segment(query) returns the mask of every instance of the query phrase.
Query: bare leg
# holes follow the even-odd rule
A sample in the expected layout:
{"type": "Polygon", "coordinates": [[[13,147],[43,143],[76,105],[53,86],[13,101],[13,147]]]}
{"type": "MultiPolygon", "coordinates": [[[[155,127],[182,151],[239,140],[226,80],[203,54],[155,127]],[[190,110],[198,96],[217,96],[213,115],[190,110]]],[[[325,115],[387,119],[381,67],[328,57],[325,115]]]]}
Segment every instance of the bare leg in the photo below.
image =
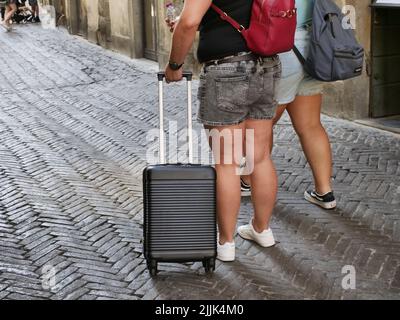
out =
{"type": "MultiPolygon", "coordinates": [[[[277,125],[287,108],[287,105],[280,105],[277,110],[277,112],[275,118],[273,120],[273,126],[275,127],[277,125]]],[[[272,134],[270,142],[271,149],[271,153],[272,153],[274,142],[274,137],[272,134]]]]}
{"type": "MultiPolygon", "coordinates": [[[[320,194],[325,194],[332,191],[331,181],[332,173],[332,153],[329,138],[321,123],[320,117],[321,113],[322,95],[307,97],[298,96],[295,101],[287,106],[281,106],[278,108],[277,115],[274,120],[274,126],[278,123],[285,109],[288,111],[295,129],[299,137],[303,147],[304,152],[310,164],[314,178],[316,191],[320,194]]],[[[246,183],[251,184],[251,177],[242,177],[246,183]]],[[[270,141],[271,149],[273,146],[273,136],[271,136],[270,141]]]]}
{"type": "MultiPolygon", "coordinates": [[[[233,243],[236,226],[241,204],[240,176],[237,173],[240,163],[230,160],[235,160],[234,153],[238,151],[234,148],[233,144],[231,144],[225,148],[225,139],[221,138],[219,141],[219,148],[211,140],[210,142],[214,155],[218,160],[216,165],[217,177],[217,203],[218,223],[220,238],[220,244],[223,245],[228,242],[233,243]]],[[[244,136],[244,124],[238,126],[220,127],[206,127],[207,130],[214,130],[221,133],[225,132],[221,135],[230,134],[232,138],[234,130],[240,130],[244,136]]],[[[240,143],[239,149],[241,150],[242,144],[240,143]]],[[[236,159],[240,161],[240,157],[236,159]]]]}
{"type": "Polygon", "coordinates": [[[254,130],[254,143],[250,144],[255,149],[250,152],[247,148],[247,161],[253,161],[254,166],[254,170],[251,176],[252,193],[252,197],[255,213],[253,224],[255,230],[260,233],[268,229],[276,202],[277,194],[277,174],[272,160],[270,151],[271,149],[270,143],[273,132],[273,121],[259,120],[248,120],[246,123],[246,130],[254,130]],[[250,154],[254,154],[254,158],[249,160],[250,154]]]}
{"type": "Polygon", "coordinates": [[[332,171],[332,153],[329,138],[324,128],[321,123],[321,115],[322,95],[314,96],[298,96],[295,101],[288,106],[287,110],[290,116],[295,129],[300,139],[304,152],[311,167],[314,177],[316,191],[322,195],[332,191],[331,183],[332,171]]]}
{"type": "Polygon", "coordinates": [[[39,7],[38,5],[34,5],[30,8],[32,9],[31,11],[33,12],[33,16],[36,18],[40,17],[39,16],[39,7]]]}
{"type": "Polygon", "coordinates": [[[15,4],[11,4],[6,7],[6,12],[4,22],[8,27],[10,25],[10,21],[13,16],[17,10],[17,8],[15,4]]]}
{"type": "MultiPolygon", "coordinates": [[[[276,115],[274,119],[273,120],[273,126],[274,126],[278,123],[281,118],[287,107],[287,105],[282,105],[278,107],[276,115]]],[[[269,140],[270,152],[272,153],[274,141],[274,137],[273,134],[271,134],[269,140]]],[[[249,176],[242,176],[243,181],[248,185],[251,185],[251,177],[249,176]]]]}

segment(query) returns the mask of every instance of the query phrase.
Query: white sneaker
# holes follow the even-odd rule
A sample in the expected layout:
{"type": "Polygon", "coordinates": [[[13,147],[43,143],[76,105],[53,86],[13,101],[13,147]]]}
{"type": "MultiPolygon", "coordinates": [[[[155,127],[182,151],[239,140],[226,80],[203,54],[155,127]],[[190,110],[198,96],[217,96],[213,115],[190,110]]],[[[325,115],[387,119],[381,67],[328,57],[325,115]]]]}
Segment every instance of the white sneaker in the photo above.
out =
{"type": "Polygon", "coordinates": [[[6,32],[10,32],[11,30],[11,28],[7,26],[4,22],[1,22],[0,25],[6,32]]]}
{"type": "Polygon", "coordinates": [[[235,261],[236,251],[235,242],[229,243],[228,242],[223,245],[220,244],[219,239],[218,242],[218,252],[217,259],[223,262],[231,262],[235,261]]]}
{"type": "Polygon", "coordinates": [[[253,241],[260,245],[261,247],[268,248],[274,246],[276,243],[273,233],[271,229],[266,230],[262,233],[258,233],[254,228],[253,223],[253,219],[252,219],[249,224],[238,228],[238,232],[241,237],[246,240],[253,241]]]}

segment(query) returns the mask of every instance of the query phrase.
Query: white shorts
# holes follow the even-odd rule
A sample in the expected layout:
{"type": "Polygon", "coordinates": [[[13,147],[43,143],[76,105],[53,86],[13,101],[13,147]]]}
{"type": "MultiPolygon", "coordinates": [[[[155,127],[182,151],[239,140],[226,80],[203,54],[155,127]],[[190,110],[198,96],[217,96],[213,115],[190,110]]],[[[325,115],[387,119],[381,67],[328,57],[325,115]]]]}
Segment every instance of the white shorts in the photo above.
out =
{"type": "MultiPolygon", "coordinates": [[[[282,63],[282,77],[278,85],[276,99],[280,105],[288,104],[294,101],[297,96],[311,96],[321,94],[323,93],[324,83],[309,76],[305,71],[303,66],[293,51],[290,51],[279,55],[282,63]]],[[[306,59],[307,58],[309,46],[311,39],[311,37],[309,29],[305,27],[297,28],[295,40],[296,46],[306,59]]]]}

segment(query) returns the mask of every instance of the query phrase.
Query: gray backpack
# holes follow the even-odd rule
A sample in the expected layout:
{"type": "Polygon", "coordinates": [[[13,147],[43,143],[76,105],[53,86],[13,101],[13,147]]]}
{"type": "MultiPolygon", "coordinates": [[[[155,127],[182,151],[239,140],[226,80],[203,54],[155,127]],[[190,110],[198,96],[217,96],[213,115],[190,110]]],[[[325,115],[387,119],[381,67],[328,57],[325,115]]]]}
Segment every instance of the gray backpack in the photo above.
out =
{"type": "Polygon", "coordinates": [[[344,16],[338,6],[331,0],[315,0],[311,40],[309,51],[309,55],[306,60],[295,46],[294,51],[296,55],[304,66],[307,73],[314,78],[323,81],[329,82],[353,78],[361,75],[363,70],[364,60],[364,49],[357,41],[353,29],[347,29],[343,28],[342,23],[344,16]]]}

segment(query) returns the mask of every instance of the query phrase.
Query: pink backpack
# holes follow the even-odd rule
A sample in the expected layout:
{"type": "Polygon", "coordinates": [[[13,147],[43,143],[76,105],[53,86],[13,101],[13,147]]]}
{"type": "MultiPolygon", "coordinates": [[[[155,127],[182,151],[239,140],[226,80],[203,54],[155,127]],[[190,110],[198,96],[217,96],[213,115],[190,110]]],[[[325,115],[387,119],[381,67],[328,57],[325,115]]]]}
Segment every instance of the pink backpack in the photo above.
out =
{"type": "Polygon", "coordinates": [[[248,47],[252,52],[261,56],[271,56],[292,50],[294,46],[295,35],[297,24],[297,10],[295,4],[295,0],[254,0],[253,4],[250,25],[248,29],[244,27],[217,6],[212,3],[211,8],[218,13],[223,20],[229,23],[239,32],[240,32],[246,41],[248,47]]]}

